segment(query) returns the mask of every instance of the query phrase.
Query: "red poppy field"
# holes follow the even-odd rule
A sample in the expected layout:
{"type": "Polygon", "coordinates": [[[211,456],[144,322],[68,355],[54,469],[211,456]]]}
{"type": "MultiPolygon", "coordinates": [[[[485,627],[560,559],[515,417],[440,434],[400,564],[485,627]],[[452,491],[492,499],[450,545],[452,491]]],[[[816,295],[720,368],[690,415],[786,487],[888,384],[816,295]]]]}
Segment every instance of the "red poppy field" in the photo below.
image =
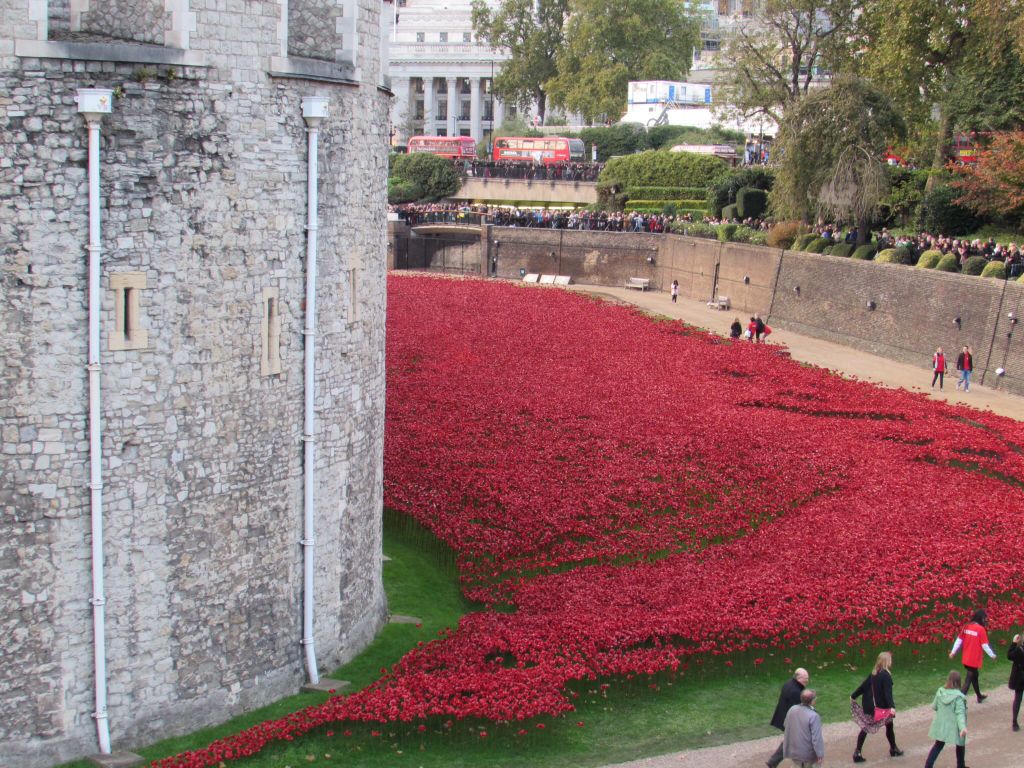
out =
{"type": "Polygon", "coordinates": [[[853,646],[930,642],[951,636],[972,606],[986,605],[992,631],[1021,624],[1024,614],[1016,577],[1024,555],[1018,520],[1024,512],[1024,425],[998,416],[930,401],[923,395],[884,389],[797,364],[778,346],[737,342],[557,289],[527,288],[502,282],[392,276],[388,288],[385,504],[421,523],[456,553],[463,591],[480,606],[447,634],[410,652],[372,686],[156,764],[196,767],[255,753],[270,741],[286,740],[328,723],[420,723],[467,718],[498,722],[528,721],[573,710],[574,682],[686,670],[713,657],[755,659],[796,648],[836,653],[853,646]]]}

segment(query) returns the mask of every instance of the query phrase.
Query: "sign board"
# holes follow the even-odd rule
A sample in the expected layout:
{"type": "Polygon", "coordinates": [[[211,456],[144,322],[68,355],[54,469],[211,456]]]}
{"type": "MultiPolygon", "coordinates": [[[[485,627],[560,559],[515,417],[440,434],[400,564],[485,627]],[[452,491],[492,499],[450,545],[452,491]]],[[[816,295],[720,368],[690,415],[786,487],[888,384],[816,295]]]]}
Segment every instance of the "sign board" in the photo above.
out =
{"type": "Polygon", "coordinates": [[[700,104],[710,104],[712,100],[711,87],[703,84],[669,81],[629,81],[628,86],[628,104],[662,104],[667,103],[700,104]]]}

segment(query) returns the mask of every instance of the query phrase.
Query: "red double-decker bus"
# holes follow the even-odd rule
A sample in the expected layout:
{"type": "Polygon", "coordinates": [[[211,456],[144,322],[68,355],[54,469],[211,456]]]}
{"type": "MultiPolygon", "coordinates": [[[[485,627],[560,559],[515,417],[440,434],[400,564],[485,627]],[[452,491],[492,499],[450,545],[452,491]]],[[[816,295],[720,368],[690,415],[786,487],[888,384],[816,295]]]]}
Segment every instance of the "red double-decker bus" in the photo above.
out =
{"type": "Polygon", "coordinates": [[[414,136],[409,139],[407,146],[407,153],[424,152],[450,158],[467,158],[471,159],[476,157],[476,143],[472,137],[466,136],[455,137],[435,136],[414,136]]]}
{"type": "Polygon", "coordinates": [[[562,137],[499,137],[494,140],[492,156],[495,161],[514,161],[548,165],[557,163],[584,160],[585,152],[584,142],[580,139],[573,139],[562,137]]]}

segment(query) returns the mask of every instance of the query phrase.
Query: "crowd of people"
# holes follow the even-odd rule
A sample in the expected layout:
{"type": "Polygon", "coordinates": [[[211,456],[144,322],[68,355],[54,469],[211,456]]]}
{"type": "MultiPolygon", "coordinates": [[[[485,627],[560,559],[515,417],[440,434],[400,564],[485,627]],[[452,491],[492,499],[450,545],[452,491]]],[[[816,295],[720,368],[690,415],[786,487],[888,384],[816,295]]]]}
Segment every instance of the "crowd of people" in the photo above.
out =
{"type": "MultiPolygon", "coordinates": [[[[491,223],[497,226],[620,232],[664,233],[677,230],[689,223],[706,225],[735,224],[763,232],[771,230],[772,222],[765,218],[725,219],[708,216],[697,218],[690,214],[674,215],[634,211],[608,211],[604,210],[533,208],[511,206],[473,205],[466,203],[416,203],[390,206],[390,210],[410,224],[443,220],[453,222],[491,223]]],[[[915,236],[896,235],[883,228],[874,239],[878,251],[890,248],[905,248],[915,261],[927,250],[955,255],[961,269],[969,258],[978,256],[988,261],[1000,261],[1005,265],[1007,276],[1012,280],[1024,274],[1024,243],[998,244],[993,238],[967,240],[922,232],[915,236]]],[[[858,241],[857,227],[846,229],[833,225],[823,225],[815,229],[816,234],[830,242],[854,244],[858,241]]],[[[479,161],[483,165],[495,165],[479,161]]]]}
{"type": "Polygon", "coordinates": [[[573,162],[562,162],[546,164],[528,163],[510,161],[472,160],[454,159],[456,166],[463,175],[472,177],[485,178],[595,182],[604,166],[603,163],[573,162]]]}
{"type": "MultiPolygon", "coordinates": [[[[996,658],[987,636],[987,613],[979,609],[959,633],[949,654],[951,660],[960,652],[964,673],[952,670],[933,698],[934,717],[927,737],[933,740],[924,768],[933,768],[945,747],[951,744],[954,748],[957,768],[965,768],[967,725],[967,694],[972,688],[979,704],[988,697],[980,690],[979,675],[985,655],[996,658]]],[[[770,725],[784,732],[783,741],[765,763],[770,768],[776,768],[787,758],[801,768],[811,768],[824,764],[825,750],[821,719],[814,707],[818,694],[808,687],[810,678],[806,669],[799,667],[782,687],[770,725]]],[[[868,736],[884,729],[891,757],[903,756],[904,752],[897,744],[894,725],[896,713],[891,652],[882,652],[878,656],[873,669],[850,695],[851,715],[859,730],[852,759],[855,764],[867,762],[863,750],[868,736]]],[[[1014,691],[1011,726],[1013,731],[1020,731],[1019,714],[1024,692],[1024,638],[1018,633],[1013,639],[1006,657],[1011,663],[1009,686],[1014,691]]]]}
{"type": "MultiPolygon", "coordinates": [[[[930,250],[938,251],[944,254],[954,254],[960,267],[971,257],[981,257],[988,261],[1003,261],[1009,278],[1015,278],[1024,273],[1024,250],[1014,242],[1006,244],[997,243],[994,238],[965,240],[922,232],[915,236],[903,235],[894,235],[884,228],[876,236],[877,247],[879,251],[889,248],[905,248],[916,261],[923,252],[930,250]]],[[[818,229],[818,234],[825,239],[836,242],[855,243],[857,239],[857,228],[851,228],[844,233],[841,228],[829,225],[818,229]]]]}

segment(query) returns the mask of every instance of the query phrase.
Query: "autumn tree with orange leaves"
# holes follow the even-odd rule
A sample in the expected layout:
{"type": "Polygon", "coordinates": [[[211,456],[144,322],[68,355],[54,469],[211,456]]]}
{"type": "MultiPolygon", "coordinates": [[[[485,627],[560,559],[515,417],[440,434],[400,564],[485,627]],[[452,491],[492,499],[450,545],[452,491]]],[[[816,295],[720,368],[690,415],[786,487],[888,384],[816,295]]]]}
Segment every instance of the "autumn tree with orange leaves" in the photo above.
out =
{"type": "Polygon", "coordinates": [[[1024,223],[1024,130],[993,134],[986,147],[978,149],[977,163],[956,168],[957,179],[952,184],[961,194],[956,202],[984,215],[1011,220],[1016,224],[1024,223]]]}

